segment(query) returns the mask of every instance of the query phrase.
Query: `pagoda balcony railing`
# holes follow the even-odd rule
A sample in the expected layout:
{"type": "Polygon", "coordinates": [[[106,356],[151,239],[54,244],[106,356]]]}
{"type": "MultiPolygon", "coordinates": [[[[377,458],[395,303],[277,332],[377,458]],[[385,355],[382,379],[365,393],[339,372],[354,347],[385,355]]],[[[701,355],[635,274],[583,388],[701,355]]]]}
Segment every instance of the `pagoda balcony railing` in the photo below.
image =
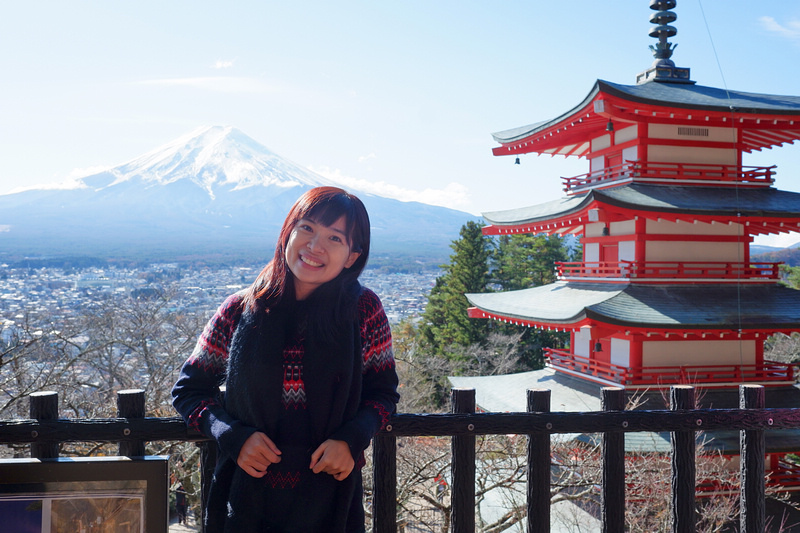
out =
{"type": "Polygon", "coordinates": [[[762,384],[766,386],[791,384],[795,382],[796,372],[796,365],[768,361],[758,364],[696,365],[626,367],[574,354],[564,350],[545,348],[545,356],[551,366],[557,370],[565,370],[574,375],[579,374],[589,379],[593,378],[623,386],[640,388],[651,387],[664,387],[674,385],[696,385],[717,386],[744,383],[762,384]]]}
{"type": "Polygon", "coordinates": [[[573,177],[562,177],[565,193],[575,193],[590,188],[601,186],[624,180],[660,183],[668,183],[677,181],[699,185],[721,184],[725,185],[768,186],[774,183],[775,165],[767,166],[716,165],[700,164],[627,161],[623,163],[573,177]]]}
{"type": "MultiPolygon", "coordinates": [[[[788,464],[766,471],[764,441],[766,431],[800,428],[800,408],[766,408],[765,387],[754,385],[739,386],[739,409],[697,409],[695,389],[684,385],[670,388],[670,410],[625,410],[626,391],[618,387],[602,388],[602,412],[551,412],[551,391],[544,389],[527,390],[527,412],[496,413],[476,412],[476,391],[472,389],[452,389],[450,414],[401,413],[393,415],[384,429],[374,439],[372,449],[373,489],[371,511],[374,533],[396,533],[418,525],[398,521],[398,438],[420,436],[451,437],[451,456],[449,477],[451,532],[460,533],[476,532],[476,435],[528,435],[524,525],[529,533],[549,533],[552,490],[551,436],[555,434],[602,433],[602,483],[597,487],[601,500],[600,519],[603,531],[624,531],[626,499],[625,434],[633,432],[671,432],[670,533],[694,533],[697,516],[695,497],[709,490],[705,481],[696,477],[696,431],[740,431],[739,523],[743,531],[766,531],[766,487],[783,480],[782,490],[797,488],[788,482],[798,478],[797,467],[788,464]]],[[[162,418],[146,417],[144,390],[126,390],[117,394],[118,417],[101,419],[68,419],[59,417],[58,396],[56,392],[41,392],[30,395],[30,419],[0,420],[0,444],[30,444],[30,457],[42,460],[58,460],[61,442],[119,443],[119,456],[138,457],[145,455],[147,442],[196,442],[201,448],[199,467],[204,502],[216,459],[216,445],[186,425],[179,417],[162,418]]],[[[167,526],[155,524],[152,531],[167,526]]]]}
{"type": "Polygon", "coordinates": [[[656,262],[652,261],[642,262],[616,261],[614,262],[555,262],[556,272],[560,279],[581,278],[616,278],[631,279],[644,278],[649,280],[656,279],[683,279],[694,278],[740,280],[780,280],[780,266],[783,262],[752,262],[748,263],[734,262],[684,261],[656,262]]]}

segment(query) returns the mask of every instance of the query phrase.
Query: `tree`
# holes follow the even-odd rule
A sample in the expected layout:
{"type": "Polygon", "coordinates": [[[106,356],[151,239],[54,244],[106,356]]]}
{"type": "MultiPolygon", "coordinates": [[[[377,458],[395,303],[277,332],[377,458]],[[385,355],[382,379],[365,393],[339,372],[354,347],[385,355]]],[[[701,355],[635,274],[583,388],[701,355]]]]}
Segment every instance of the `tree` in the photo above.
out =
{"type": "Polygon", "coordinates": [[[482,225],[470,220],[460,229],[460,238],[450,245],[454,252],[450,257],[450,263],[442,266],[443,273],[436,281],[435,285],[431,291],[420,329],[423,336],[435,355],[446,355],[446,348],[453,345],[466,346],[484,341],[489,329],[487,322],[470,319],[467,315],[468,301],[464,294],[483,292],[487,290],[489,280],[488,261],[490,254],[490,241],[482,233],[482,225]]]}
{"type": "Polygon", "coordinates": [[[569,260],[569,253],[561,237],[554,235],[515,234],[499,236],[492,258],[492,281],[504,290],[519,290],[551,283],[557,280],[554,267],[556,262],[569,260]]]}
{"type": "Polygon", "coordinates": [[[393,328],[393,346],[400,386],[401,396],[397,411],[414,413],[427,412],[440,412],[448,402],[450,391],[448,376],[461,375],[473,376],[506,374],[518,371],[520,367],[520,355],[519,351],[521,334],[511,335],[491,333],[483,344],[476,343],[466,347],[447,347],[447,356],[432,356],[427,352],[426,343],[419,337],[418,332],[410,322],[404,322],[393,328]]]}
{"type": "Polygon", "coordinates": [[[780,271],[786,284],[796,289],[800,289],[800,267],[796,267],[785,265],[780,265],[780,271]]]}
{"type": "MultiPolygon", "coordinates": [[[[20,316],[8,317],[0,316],[0,419],[28,418],[28,401],[22,401],[34,392],[54,391],[58,392],[60,408],[75,418],[103,418],[116,416],[116,391],[140,387],[145,390],[147,416],[175,416],[170,401],[170,391],[181,366],[191,352],[207,318],[194,313],[177,311],[181,306],[178,292],[167,289],[150,298],[138,299],[123,295],[99,295],[78,309],[29,311],[20,316]]],[[[147,453],[154,455],[170,455],[173,474],[187,490],[194,508],[198,508],[199,488],[198,449],[193,443],[149,443],[147,453]]],[[[61,453],[68,456],[115,455],[116,444],[80,443],[62,443],[61,453]]],[[[11,455],[27,454],[27,445],[12,446],[11,455]]]]}
{"type": "MultiPolygon", "coordinates": [[[[778,333],[771,336],[764,342],[764,357],[766,360],[790,364],[796,364],[800,359],[800,334],[795,332],[789,335],[782,333],[778,333]]],[[[800,267],[793,267],[781,264],[780,268],[784,283],[795,289],[800,289],[800,267]]]]}
{"type": "MultiPolygon", "coordinates": [[[[563,238],[553,235],[516,234],[499,236],[491,258],[491,277],[493,285],[505,291],[520,290],[556,282],[555,263],[569,260],[570,253],[563,238]]],[[[528,369],[538,369],[544,366],[543,347],[562,348],[568,341],[567,333],[560,333],[508,324],[499,324],[496,329],[507,334],[520,334],[520,356],[522,364],[528,369]]]]}

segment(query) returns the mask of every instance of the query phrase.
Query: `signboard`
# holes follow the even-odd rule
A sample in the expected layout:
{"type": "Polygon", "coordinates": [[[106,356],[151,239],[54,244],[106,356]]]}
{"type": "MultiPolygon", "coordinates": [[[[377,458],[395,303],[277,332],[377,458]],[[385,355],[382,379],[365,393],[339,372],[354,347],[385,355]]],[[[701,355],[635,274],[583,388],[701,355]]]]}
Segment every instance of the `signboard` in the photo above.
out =
{"type": "Polygon", "coordinates": [[[18,533],[166,533],[168,526],[168,459],[163,456],[147,456],[142,458],[112,457],[65,458],[43,460],[35,459],[0,459],[0,530],[18,533]]]}

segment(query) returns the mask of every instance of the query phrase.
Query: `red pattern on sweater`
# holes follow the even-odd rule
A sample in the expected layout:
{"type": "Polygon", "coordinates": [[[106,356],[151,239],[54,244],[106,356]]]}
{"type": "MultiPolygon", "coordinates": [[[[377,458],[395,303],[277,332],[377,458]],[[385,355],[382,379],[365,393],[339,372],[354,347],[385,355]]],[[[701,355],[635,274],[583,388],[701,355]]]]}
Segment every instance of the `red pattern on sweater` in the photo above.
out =
{"type": "MultiPolygon", "coordinates": [[[[207,372],[223,375],[226,368],[231,339],[242,314],[242,295],[234,294],[226,299],[204,329],[187,363],[201,368],[207,372]]],[[[395,367],[392,348],[391,329],[380,299],[370,289],[365,289],[360,296],[358,304],[363,362],[362,373],[387,371],[395,367]]],[[[305,391],[302,375],[303,370],[302,357],[304,353],[302,338],[288,345],[284,353],[283,404],[285,408],[305,408],[305,391]]],[[[196,425],[208,404],[202,404],[189,417],[196,425]]],[[[383,420],[383,426],[388,418],[388,412],[377,404],[369,406],[376,410],[383,420]]]]}

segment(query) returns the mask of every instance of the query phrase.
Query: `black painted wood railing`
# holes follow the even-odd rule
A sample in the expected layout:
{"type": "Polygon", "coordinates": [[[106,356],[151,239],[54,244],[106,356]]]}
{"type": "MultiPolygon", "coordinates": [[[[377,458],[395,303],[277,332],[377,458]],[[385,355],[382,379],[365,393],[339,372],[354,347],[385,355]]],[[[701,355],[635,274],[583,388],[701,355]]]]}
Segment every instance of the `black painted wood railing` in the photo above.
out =
{"type": "MultiPolygon", "coordinates": [[[[744,533],[762,533],[765,528],[765,429],[800,428],[800,408],[764,409],[764,388],[757,385],[741,385],[739,409],[695,409],[694,388],[676,385],[670,389],[670,410],[652,411],[624,411],[625,390],[617,388],[603,388],[603,410],[596,412],[550,412],[550,392],[546,390],[528,390],[528,413],[475,413],[475,392],[471,389],[453,389],[451,414],[397,414],[374,440],[373,449],[374,480],[373,529],[375,533],[397,532],[396,507],[396,460],[397,438],[407,436],[452,436],[452,532],[471,533],[475,531],[475,439],[477,435],[528,434],[527,532],[548,533],[550,520],[550,435],[566,433],[602,433],[603,473],[601,519],[604,533],[624,531],[625,505],[624,436],[627,432],[672,432],[672,491],[671,524],[674,533],[692,533],[695,529],[695,435],[697,431],[740,430],[741,474],[740,501],[740,530],[744,533]]],[[[31,443],[31,457],[46,458],[57,457],[59,442],[119,442],[119,454],[132,456],[143,455],[145,442],[164,441],[193,441],[205,446],[203,471],[207,473],[214,459],[213,448],[201,434],[187,430],[180,418],[149,418],[144,416],[144,391],[123,391],[118,394],[118,419],[59,419],[56,393],[39,393],[31,396],[31,418],[23,420],[0,420],[0,444],[31,443]]]]}

